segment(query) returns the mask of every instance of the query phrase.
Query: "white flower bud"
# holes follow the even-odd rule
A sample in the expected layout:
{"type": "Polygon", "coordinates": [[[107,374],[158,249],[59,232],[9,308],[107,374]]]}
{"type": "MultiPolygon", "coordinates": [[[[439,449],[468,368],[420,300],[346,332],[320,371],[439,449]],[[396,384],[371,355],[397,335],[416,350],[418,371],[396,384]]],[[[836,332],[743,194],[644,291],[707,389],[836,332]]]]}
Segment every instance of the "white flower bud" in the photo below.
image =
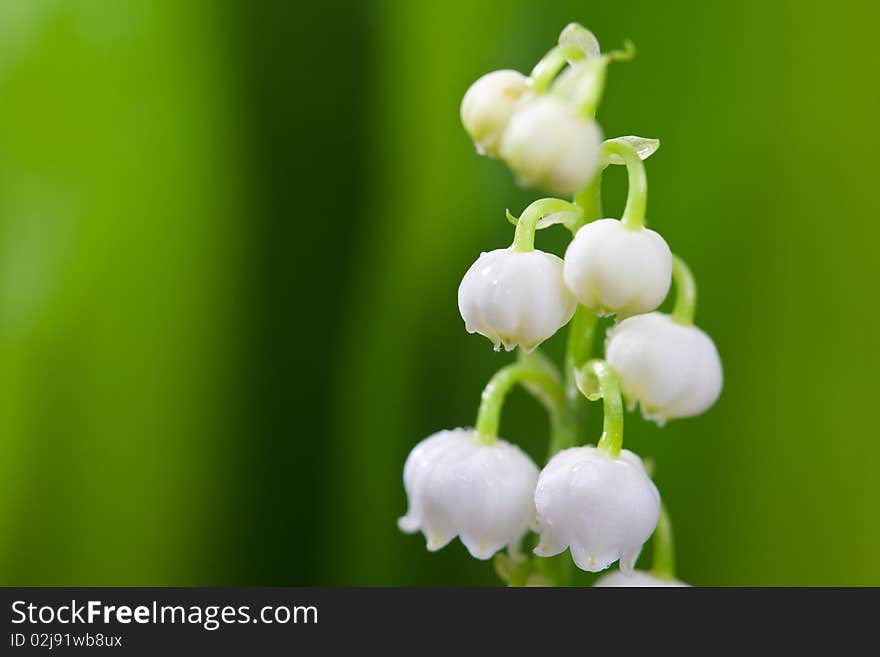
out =
{"type": "Polygon", "coordinates": [[[644,543],[651,535],[657,525],[660,509],[660,496],[638,456],[624,448],[616,458],[592,445],[562,450],[551,459],[540,474],[535,494],[540,541],[534,552],[540,556],[553,556],[569,548],[575,564],[584,571],[599,572],[619,559],[623,572],[631,571],[644,543]]]}
{"type": "Polygon", "coordinates": [[[503,134],[513,113],[529,92],[529,78],[514,70],[500,70],[486,74],[473,83],[466,93],[462,101],[460,112],[462,122],[480,154],[485,154],[493,157],[497,156],[499,145],[503,134]]]}
{"type": "Polygon", "coordinates": [[[659,306],[668,293],[672,278],[672,254],[664,239],[656,232],[643,227],[632,229],[615,219],[602,219],[587,224],[578,231],[565,253],[564,275],[565,281],[580,303],[602,314],[616,314],[621,317],[648,312],[659,306]]]}
{"type": "Polygon", "coordinates": [[[480,442],[472,429],[458,429],[439,432],[422,441],[412,450],[404,466],[404,482],[409,504],[407,514],[398,521],[399,528],[406,533],[422,532],[426,537],[428,550],[435,551],[445,546],[457,535],[474,558],[487,559],[505,546],[518,543],[525,532],[534,526],[534,493],[538,469],[531,459],[517,447],[499,439],[490,445],[480,442]]]}
{"type": "Polygon", "coordinates": [[[565,285],[562,278],[563,262],[557,256],[536,250],[521,253],[509,248],[495,250],[481,255],[464,276],[458,291],[458,304],[468,332],[481,334],[491,340],[497,349],[502,345],[509,351],[519,346],[529,351],[551,336],[571,319],[576,307],[576,301],[565,285]]]}
{"type": "Polygon", "coordinates": [[[666,314],[655,312],[625,319],[610,330],[605,347],[606,361],[616,370],[623,394],[632,408],[638,402],[645,417],[662,423],[669,419],[694,416],[708,409],[717,399],[721,392],[723,376],[720,358],[712,339],[698,327],[679,324],[666,314]]]}
{"type": "Polygon", "coordinates": [[[636,569],[632,574],[628,575],[619,571],[609,573],[602,576],[594,583],[593,587],[651,587],[655,588],[662,587],[689,587],[689,585],[677,579],[663,579],[656,577],[650,573],[636,569]]]}
{"type": "Polygon", "coordinates": [[[516,174],[521,184],[539,187],[558,195],[573,195],[591,182],[597,171],[600,160],[601,132],[593,119],[577,115],[574,107],[557,97],[546,95],[535,99],[522,106],[511,118],[503,137],[500,150],[501,157],[516,174]]]}

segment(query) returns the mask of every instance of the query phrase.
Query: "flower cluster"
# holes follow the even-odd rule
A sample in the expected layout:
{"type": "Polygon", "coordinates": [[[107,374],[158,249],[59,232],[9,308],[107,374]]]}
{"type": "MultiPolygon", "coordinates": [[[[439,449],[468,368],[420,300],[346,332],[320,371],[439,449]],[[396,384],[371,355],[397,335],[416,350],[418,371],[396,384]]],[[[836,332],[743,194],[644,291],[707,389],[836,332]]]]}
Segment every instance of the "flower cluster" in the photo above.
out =
{"type": "Polygon", "coordinates": [[[673,254],[661,235],[645,226],[647,183],[643,161],[660,147],[657,140],[626,136],[603,141],[595,116],[610,61],[631,59],[633,48],[602,54],[593,34],[572,23],[528,76],[506,69],[482,76],[465,92],[460,117],[478,152],[505,162],[520,183],[572,198],[542,198],[529,205],[519,217],[507,216],[516,225],[512,246],[483,253],[466,272],[458,291],[458,306],[468,332],[483,335],[499,350],[520,348],[517,362],[501,369],[485,387],[475,427],[438,432],[416,445],[404,465],[404,484],[410,507],[398,524],[405,533],[423,532],[430,550],[440,549],[458,535],[472,556],[487,560],[505,547],[508,553],[495,556],[499,574],[511,584],[564,583],[564,578],[548,576],[537,560],[519,551],[529,532],[535,532],[534,555],[547,558],[569,549],[574,565],[596,573],[619,561],[621,576],[605,575],[599,585],[683,585],[674,578],[671,530],[659,493],[640,457],[622,447],[624,402],[658,424],[703,413],[717,400],[723,383],[720,359],[711,337],[693,324],[697,285],[684,260],[673,254]],[[520,383],[546,406],[551,418],[550,456],[542,469],[517,447],[498,438],[501,409],[509,389],[520,383]],[[621,218],[602,217],[599,200],[602,171],[613,164],[626,166],[630,186],[621,218]],[[596,446],[581,444],[578,408],[582,396],[603,401],[604,427],[596,446]],[[560,223],[573,233],[563,258],[534,249],[535,232],[560,223]],[[571,325],[565,363],[562,372],[536,349],[565,325],[571,325]],[[599,316],[612,316],[615,322],[606,335],[604,359],[592,358],[593,338],[599,316]],[[654,533],[654,571],[632,574],[640,550],[654,533]],[[675,302],[671,315],[656,311],[675,284],[675,302]]]}

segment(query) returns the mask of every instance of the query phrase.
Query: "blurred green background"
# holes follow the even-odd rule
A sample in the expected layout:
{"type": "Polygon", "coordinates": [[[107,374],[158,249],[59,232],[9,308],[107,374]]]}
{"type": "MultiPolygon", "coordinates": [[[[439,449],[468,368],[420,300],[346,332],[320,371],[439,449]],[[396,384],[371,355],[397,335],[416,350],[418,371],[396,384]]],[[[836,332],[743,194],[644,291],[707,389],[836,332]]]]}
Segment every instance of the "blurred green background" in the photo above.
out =
{"type": "MultiPolygon", "coordinates": [[[[495,354],[485,339],[465,333],[456,306],[457,282],[476,256],[513,238],[503,210],[519,211],[540,192],[518,189],[502,165],[476,156],[458,120],[458,104],[469,83],[490,69],[530,69],[569,20],[583,22],[611,49],[632,37],[641,54],[633,64],[613,65],[599,118],[607,135],[658,136],[664,146],[649,162],[649,220],[696,271],[701,293],[697,322],[715,338],[725,364],[725,391],[707,415],[660,428],[628,415],[626,446],[656,461],[656,479],[675,521],[680,577],[696,585],[880,585],[880,444],[876,414],[878,355],[877,166],[880,56],[874,42],[880,8],[869,2],[540,2],[533,0],[324,2],[5,0],[0,4],[0,583],[40,585],[326,585],[495,584],[492,566],[469,558],[459,542],[430,555],[421,537],[402,536],[394,521],[406,509],[400,473],[409,448],[435,430],[471,424],[483,383],[513,356],[495,354]]],[[[501,433],[539,457],[546,446],[546,421],[539,406],[517,390],[506,407],[501,433]]],[[[625,191],[623,170],[607,175],[606,214],[620,215],[625,191]]],[[[562,252],[564,230],[540,232],[538,248],[562,252]]],[[[601,409],[591,409],[594,442],[601,409]]],[[[559,335],[547,347],[560,354],[559,335]]]]}

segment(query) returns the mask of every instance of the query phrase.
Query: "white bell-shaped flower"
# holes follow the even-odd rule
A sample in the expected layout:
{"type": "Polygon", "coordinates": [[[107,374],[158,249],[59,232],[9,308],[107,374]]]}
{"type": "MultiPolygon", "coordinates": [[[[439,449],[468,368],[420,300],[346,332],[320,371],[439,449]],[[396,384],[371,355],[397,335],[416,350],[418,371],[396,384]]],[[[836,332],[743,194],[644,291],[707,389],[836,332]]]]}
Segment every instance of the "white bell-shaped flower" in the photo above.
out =
{"type": "Polygon", "coordinates": [[[404,484],[408,499],[408,511],[398,522],[400,529],[407,533],[422,532],[426,537],[428,550],[435,551],[445,546],[457,535],[474,558],[488,559],[497,551],[511,544],[515,545],[534,524],[534,492],[539,470],[529,457],[517,447],[499,439],[490,445],[480,441],[472,428],[440,431],[421,442],[411,452],[404,466],[404,484]]]}
{"type": "Polygon", "coordinates": [[[595,221],[585,225],[577,233],[567,249],[564,260],[564,280],[580,303],[603,315],[614,314],[623,317],[648,312],[658,307],[668,293],[672,278],[672,254],[666,242],[658,233],[644,227],[629,227],[619,220],[609,218],[595,221]]]}
{"type": "Polygon", "coordinates": [[[670,587],[687,587],[691,586],[677,579],[667,579],[659,578],[648,572],[639,570],[635,570],[629,575],[619,571],[611,572],[602,576],[594,583],[593,587],[645,587],[649,588],[670,587]]]}
{"type": "Polygon", "coordinates": [[[553,556],[569,548],[575,564],[584,571],[599,572],[619,559],[621,571],[630,572],[644,544],[657,526],[660,509],[660,496],[638,456],[624,448],[616,458],[604,450],[591,446],[583,446],[566,449],[556,454],[540,473],[535,494],[540,541],[534,552],[540,556],[553,556]]]}
{"type": "Polygon", "coordinates": [[[508,351],[520,346],[529,351],[551,336],[570,320],[576,308],[576,301],[563,282],[563,261],[555,255],[536,250],[522,252],[509,248],[483,253],[465,274],[458,291],[458,306],[468,332],[484,335],[499,349],[502,344],[508,351]]]}
{"type": "Polygon", "coordinates": [[[573,195],[590,183],[596,174],[600,161],[601,131],[593,119],[578,115],[576,108],[558,97],[546,95],[530,101],[517,110],[510,120],[501,142],[500,153],[502,158],[514,172],[522,184],[542,188],[560,196],[573,195]]]}
{"type": "Polygon", "coordinates": [[[638,403],[644,416],[661,424],[669,419],[693,416],[704,412],[718,399],[722,388],[723,378],[720,357],[712,339],[696,326],[679,324],[670,315],[655,312],[626,319],[610,329],[605,348],[606,360],[617,372],[623,394],[631,407],[638,403]]]}
{"type": "Polygon", "coordinates": [[[493,157],[497,156],[501,139],[511,117],[516,109],[529,94],[529,78],[515,70],[500,70],[486,74],[473,83],[466,93],[462,101],[460,112],[462,123],[480,154],[485,154],[493,157]]]}

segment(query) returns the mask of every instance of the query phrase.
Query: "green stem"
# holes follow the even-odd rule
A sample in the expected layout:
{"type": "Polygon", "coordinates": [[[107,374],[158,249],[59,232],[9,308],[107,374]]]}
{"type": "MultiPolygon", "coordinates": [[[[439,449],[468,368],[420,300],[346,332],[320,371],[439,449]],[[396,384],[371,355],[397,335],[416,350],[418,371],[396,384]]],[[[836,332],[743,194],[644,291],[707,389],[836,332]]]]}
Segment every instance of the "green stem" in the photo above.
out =
{"type": "MultiPolygon", "coordinates": [[[[584,407],[577,384],[577,370],[591,357],[598,318],[594,311],[579,305],[569,325],[564,364],[564,373],[565,402],[558,425],[558,429],[551,438],[548,459],[558,452],[577,444],[584,407]]],[[[602,214],[601,203],[601,182],[602,172],[600,171],[591,183],[576,195],[574,201],[581,210],[581,220],[568,226],[573,235],[585,224],[600,218],[602,214]]]]}
{"type": "Polygon", "coordinates": [[[583,69],[582,78],[583,82],[579,85],[581,89],[575,102],[579,115],[589,118],[595,118],[604,91],[607,74],[607,61],[604,57],[581,65],[583,69]]]}
{"type": "MultiPolygon", "coordinates": [[[[564,364],[564,401],[550,441],[547,460],[560,451],[578,444],[585,409],[577,383],[577,371],[588,361],[592,354],[598,318],[595,312],[579,304],[569,325],[564,364]]],[[[584,224],[601,218],[601,170],[594,178],[592,182],[575,196],[574,202],[581,211],[578,221],[566,224],[573,236],[584,224]]],[[[574,568],[572,560],[565,554],[555,557],[538,559],[537,566],[545,577],[556,586],[568,586],[571,582],[574,568]]]]}
{"type": "Polygon", "coordinates": [[[678,255],[673,255],[673,265],[672,274],[676,292],[675,304],[671,316],[673,320],[682,325],[687,326],[693,325],[696,310],[697,294],[697,288],[695,278],[686,263],[678,255]]]}
{"type": "Polygon", "coordinates": [[[576,372],[591,356],[598,316],[590,309],[579,305],[569,326],[565,359],[565,401],[556,432],[552,435],[549,448],[548,459],[558,452],[577,444],[582,414],[584,407],[577,384],[576,372]]]}
{"type": "Polygon", "coordinates": [[[506,396],[512,387],[518,383],[527,382],[542,393],[538,396],[548,409],[552,423],[556,425],[564,400],[564,393],[560,384],[545,368],[528,361],[515,363],[500,369],[490,380],[483,391],[475,426],[477,437],[486,444],[493,444],[497,438],[501,413],[506,396]]]}
{"type": "Polygon", "coordinates": [[[589,185],[575,195],[574,202],[582,211],[582,219],[578,222],[572,224],[571,228],[573,235],[580,228],[588,222],[601,218],[601,184],[603,171],[600,170],[589,185]]]}
{"type": "Polygon", "coordinates": [[[545,92],[559,72],[568,62],[583,59],[586,54],[579,48],[572,45],[554,46],[538,63],[530,74],[533,90],[539,93],[545,92]]]}
{"type": "Polygon", "coordinates": [[[525,586],[529,575],[532,570],[532,563],[526,556],[513,549],[509,548],[507,553],[500,552],[495,555],[494,562],[496,573],[509,587],[521,587],[525,586]]]}
{"type": "Polygon", "coordinates": [[[657,526],[654,533],[653,544],[653,557],[652,574],[659,579],[670,580],[675,579],[675,556],[673,532],[669,515],[665,504],[661,504],[660,513],[657,526]]]}
{"type": "Polygon", "coordinates": [[[594,400],[601,397],[603,401],[603,432],[597,447],[609,453],[612,457],[617,458],[622,448],[623,440],[623,430],[624,408],[618,379],[616,373],[604,360],[594,359],[589,361],[579,370],[581,389],[589,399],[594,400]]]}
{"type": "Polygon", "coordinates": [[[630,145],[624,142],[608,141],[603,144],[604,152],[618,154],[623,158],[626,165],[628,176],[628,192],[626,206],[621,221],[627,227],[634,230],[644,227],[647,197],[647,182],[644,164],[635,149],[630,145]]]}
{"type": "Polygon", "coordinates": [[[527,207],[517,221],[512,249],[518,252],[528,252],[534,250],[534,240],[537,223],[543,216],[557,212],[576,212],[580,209],[568,201],[552,197],[536,200],[527,207]]]}

